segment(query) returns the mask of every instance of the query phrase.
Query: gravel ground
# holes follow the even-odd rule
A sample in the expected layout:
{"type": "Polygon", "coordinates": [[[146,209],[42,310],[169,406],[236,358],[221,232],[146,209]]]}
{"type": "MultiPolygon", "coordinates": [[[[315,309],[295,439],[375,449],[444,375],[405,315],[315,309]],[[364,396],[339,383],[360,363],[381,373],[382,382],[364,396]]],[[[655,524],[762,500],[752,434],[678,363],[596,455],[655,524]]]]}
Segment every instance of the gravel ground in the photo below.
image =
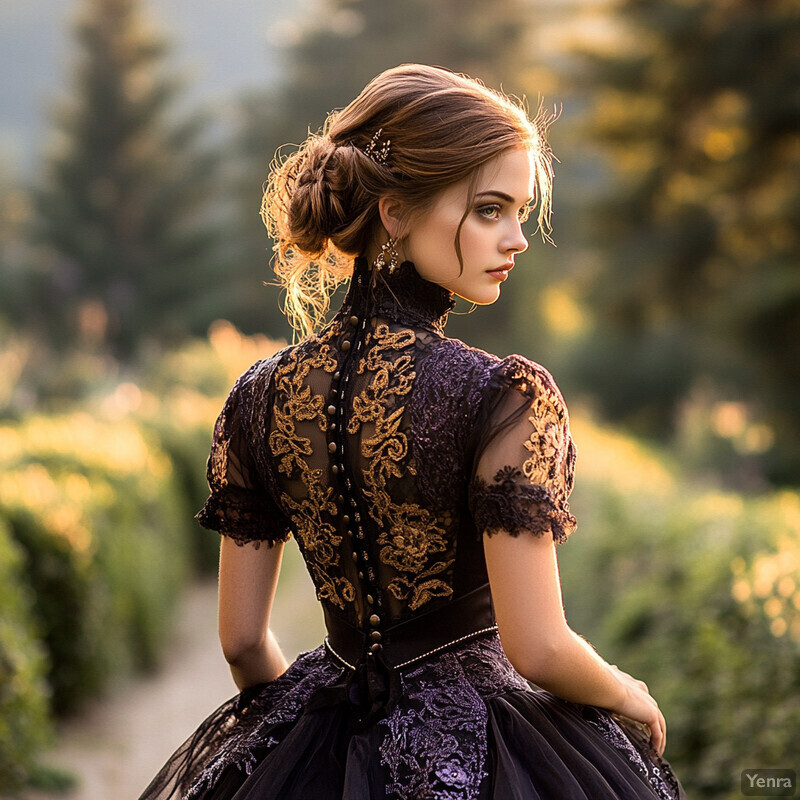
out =
{"type": "MultiPolygon", "coordinates": [[[[80,784],[72,791],[58,795],[28,792],[22,800],[135,800],[170,755],[209,713],[237,691],[221,653],[216,634],[216,582],[206,581],[193,586],[185,596],[172,642],[162,670],[153,677],[120,687],[112,696],[90,707],[81,716],[61,726],[57,747],[45,757],[45,762],[75,774],[80,784]]],[[[313,589],[294,545],[290,543],[287,548],[273,616],[273,627],[289,661],[301,651],[319,645],[324,632],[321,613],[314,600],[313,589]]]]}

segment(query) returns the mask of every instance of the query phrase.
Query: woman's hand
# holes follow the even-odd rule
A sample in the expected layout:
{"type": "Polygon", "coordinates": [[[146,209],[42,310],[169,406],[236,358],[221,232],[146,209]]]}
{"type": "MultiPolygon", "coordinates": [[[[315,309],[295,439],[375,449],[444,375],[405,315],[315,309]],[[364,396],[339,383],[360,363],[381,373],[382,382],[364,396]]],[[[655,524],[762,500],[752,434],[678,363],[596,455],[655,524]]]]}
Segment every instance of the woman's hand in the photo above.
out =
{"type": "Polygon", "coordinates": [[[664,752],[666,741],[666,723],[656,701],[650,694],[646,684],[620,669],[615,665],[609,665],[625,689],[625,695],[621,704],[611,710],[642,724],[646,725],[651,731],[651,741],[656,752],[661,756],[664,752]]]}

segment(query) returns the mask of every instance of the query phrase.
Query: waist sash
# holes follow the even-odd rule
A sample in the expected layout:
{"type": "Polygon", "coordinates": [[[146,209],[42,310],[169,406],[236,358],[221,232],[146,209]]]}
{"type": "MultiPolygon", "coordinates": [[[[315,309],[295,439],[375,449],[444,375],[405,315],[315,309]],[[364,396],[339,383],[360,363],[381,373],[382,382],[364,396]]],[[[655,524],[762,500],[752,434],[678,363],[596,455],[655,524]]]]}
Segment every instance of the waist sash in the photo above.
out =
{"type": "Polygon", "coordinates": [[[498,629],[495,622],[490,590],[488,582],[459,598],[429,612],[380,630],[380,643],[373,642],[370,631],[359,629],[332,614],[325,607],[325,621],[328,634],[325,640],[326,647],[344,665],[354,669],[359,661],[371,653],[381,653],[386,663],[396,669],[404,668],[466,640],[498,629]]]}

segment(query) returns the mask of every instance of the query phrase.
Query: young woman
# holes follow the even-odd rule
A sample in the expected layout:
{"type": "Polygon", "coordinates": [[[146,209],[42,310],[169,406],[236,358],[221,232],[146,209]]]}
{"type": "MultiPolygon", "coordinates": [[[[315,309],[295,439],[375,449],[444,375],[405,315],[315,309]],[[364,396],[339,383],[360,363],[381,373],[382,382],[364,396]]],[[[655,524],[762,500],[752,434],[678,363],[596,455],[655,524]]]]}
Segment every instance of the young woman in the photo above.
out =
{"type": "Polygon", "coordinates": [[[437,68],[409,64],[381,74],[288,158],[273,165],[262,212],[276,246],[275,269],[287,292],[286,312],[306,338],[250,368],[235,384],[216,425],[209,465],[210,496],[198,519],[222,535],[218,624],[222,647],[241,693],[217,710],[173,757],[141,797],[255,800],[432,799],[556,800],[684,797],[683,792],[664,759],[665,721],[646,685],[605,662],[564,620],[555,548],[576,526],[568,506],[575,456],[563,398],[546,369],[518,355],[500,359],[443,335],[454,294],[480,305],[493,303],[528,242],[521,228],[532,206],[547,237],[552,173],[544,113],[532,122],[516,102],[468,78],[437,68]],[[292,534],[300,548],[322,604],[328,632],[324,644],[288,665],[268,626],[283,544],[292,534]],[[349,292],[332,321],[321,325],[332,289],[349,278],[349,292]]]}

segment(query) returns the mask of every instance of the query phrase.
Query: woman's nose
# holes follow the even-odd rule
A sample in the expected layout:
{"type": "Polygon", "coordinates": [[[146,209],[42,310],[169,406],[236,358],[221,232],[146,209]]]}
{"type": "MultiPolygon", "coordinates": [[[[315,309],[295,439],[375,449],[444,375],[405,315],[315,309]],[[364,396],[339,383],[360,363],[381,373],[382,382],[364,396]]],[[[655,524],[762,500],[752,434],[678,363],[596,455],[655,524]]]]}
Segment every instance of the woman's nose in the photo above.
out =
{"type": "Polygon", "coordinates": [[[504,251],[511,252],[520,253],[528,249],[529,244],[528,240],[524,234],[521,223],[517,222],[514,227],[505,243],[504,251]]]}

